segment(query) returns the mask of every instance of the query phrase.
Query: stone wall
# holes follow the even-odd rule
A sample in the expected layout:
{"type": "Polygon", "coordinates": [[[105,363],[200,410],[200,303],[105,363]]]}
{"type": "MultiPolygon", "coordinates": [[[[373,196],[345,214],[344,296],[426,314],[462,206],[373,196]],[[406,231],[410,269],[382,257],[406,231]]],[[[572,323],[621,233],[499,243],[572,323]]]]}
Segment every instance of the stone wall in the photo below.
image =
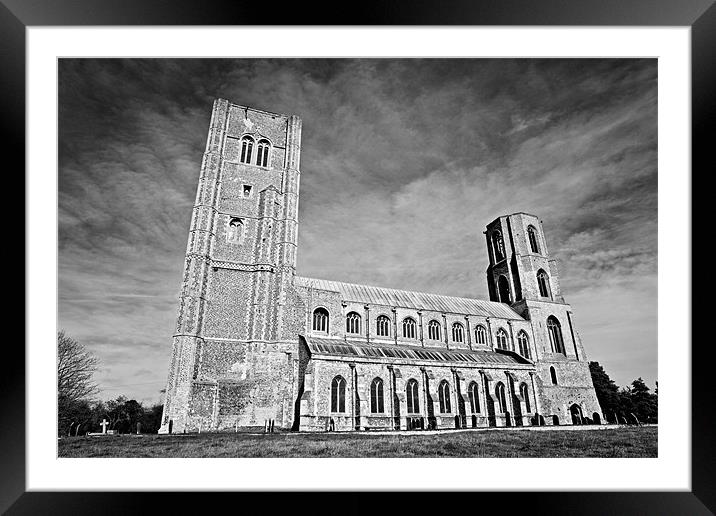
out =
{"type": "Polygon", "coordinates": [[[434,427],[440,429],[495,426],[530,425],[537,407],[530,368],[511,370],[470,367],[441,364],[418,364],[407,361],[381,362],[359,361],[352,357],[337,358],[313,357],[307,363],[305,388],[302,396],[300,430],[320,431],[331,428],[338,430],[408,429],[411,419],[416,419],[423,428],[434,427]],[[345,411],[332,411],[332,381],[338,376],[346,381],[345,411]],[[371,409],[371,384],[377,378],[383,380],[384,412],[373,413],[371,409]],[[406,388],[411,380],[417,381],[419,396],[419,410],[409,413],[406,388]],[[448,382],[450,410],[441,413],[439,387],[442,382],[448,382]],[[474,382],[478,388],[477,410],[473,413],[467,391],[474,382]],[[500,410],[495,390],[500,382],[505,388],[505,410],[500,410]],[[528,400],[520,394],[520,386],[524,383],[527,387],[528,400]]]}
{"type": "Polygon", "coordinates": [[[594,420],[594,413],[598,414],[601,422],[606,422],[595,393],[587,362],[567,361],[557,361],[553,362],[545,362],[537,364],[536,384],[540,399],[541,412],[548,424],[553,424],[552,418],[557,415],[559,424],[573,424],[570,414],[570,407],[575,404],[580,406],[583,416],[594,420]],[[552,366],[555,370],[558,385],[553,385],[550,370],[552,366]]]}
{"type": "Polygon", "coordinates": [[[482,349],[495,348],[497,331],[504,329],[508,337],[508,349],[518,352],[517,336],[522,330],[526,333],[529,342],[530,358],[535,359],[537,350],[533,333],[533,328],[529,321],[517,319],[511,320],[467,314],[447,313],[427,309],[419,310],[381,305],[342,301],[339,293],[312,288],[297,287],[296,291],[301,300],[304,311],[302,319],[305,321],[306,335],[323,336],[340,338],[363,339],[368,343],[380,343],[459,350],[460,349],[482,349]],[[312,314],[316,308],[325,308],[329,313],[329,332],[313,332],[312,327],[312,314]],[[346,329],[346,316],[352,312],[357,312],[361,317],[361,331],[357,334],[349,334],[346,329]],[[376,321],[381,314],[390,318],[390,330],[388,336],[377,336],[376,321]],[[409,317],[416,322],[416,338],[406,338],[403,333],[403,321],[409,317]],[[476,344],[475,330],[478,325],[483,326],[487,333],[487,341],[485,345],[476,344]],[[463,342],[458,342],[453,339],[452,325],[459,322],[463,328],[463,342]],[[428,326],[431,321],[437,321],[440,326],[440,334],[438,339],[430,338],[428,326]]]}

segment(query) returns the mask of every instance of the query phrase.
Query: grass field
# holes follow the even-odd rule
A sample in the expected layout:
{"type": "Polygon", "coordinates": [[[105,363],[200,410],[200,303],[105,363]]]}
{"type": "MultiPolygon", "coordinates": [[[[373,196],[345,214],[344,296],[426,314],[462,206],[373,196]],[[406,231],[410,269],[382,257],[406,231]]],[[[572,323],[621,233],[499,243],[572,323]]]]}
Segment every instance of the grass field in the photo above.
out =
{"type": "Polygon", "coordinates": [[[516,458],[539,457],[657,457],[657,426],[646,427],[622,427],[584,430],[552,429],[545,431],[512,430],[443,431],[436,433],[391,434],[369,433],[321,433],[315,434],[293,433],[253,434],[247,433],[121,436],[63,438],[58,440],[58,457],[316,457],[505,457],[516,458]]]}

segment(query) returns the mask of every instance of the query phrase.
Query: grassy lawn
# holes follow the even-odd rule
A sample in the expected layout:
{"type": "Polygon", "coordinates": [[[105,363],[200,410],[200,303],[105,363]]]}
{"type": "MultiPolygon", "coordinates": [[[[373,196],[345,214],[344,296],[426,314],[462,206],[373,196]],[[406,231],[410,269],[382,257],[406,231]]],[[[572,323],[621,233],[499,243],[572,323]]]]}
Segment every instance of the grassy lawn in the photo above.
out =
{"type": "Polygon", "coordinates": [[[336,433],[306,434],[294,433],[258,434],[241,433],[215,434],[122,436],[65,438],[58,440],[59,457],[347,457],[518,457],[657,457],[657,427],[649,427],[634,427],[573,431],[568,430],[532,431],[509,430],[489,431],[446,431],[435,434],[399,435],[381,435],[377,433],[336,433]]]}

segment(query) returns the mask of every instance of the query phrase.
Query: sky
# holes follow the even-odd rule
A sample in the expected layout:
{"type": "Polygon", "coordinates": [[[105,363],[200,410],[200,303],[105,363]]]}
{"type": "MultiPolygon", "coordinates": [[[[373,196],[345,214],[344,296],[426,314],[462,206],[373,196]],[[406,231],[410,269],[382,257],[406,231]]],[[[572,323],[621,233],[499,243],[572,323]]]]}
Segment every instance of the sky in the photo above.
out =
{"type": "Polygon", "coordinates": [[[487,300],[485,225],[500,215],[523,211],[541,217],[550,254],[558,260],[562,293],[573,308],[575,325],[590,359],[598,361],[620,387],[641,376],[652,389],[657,376],[657,62],[653,59],[63,59],[59,61],[58,326],[99,357],[99,400],[125,395],[146,403],[160,402],[167,377],[190,219],[214,98],[225,98],[234,103],[273,112],[299,115],[303,121],[297,274],[305,276],[487,300]]]}

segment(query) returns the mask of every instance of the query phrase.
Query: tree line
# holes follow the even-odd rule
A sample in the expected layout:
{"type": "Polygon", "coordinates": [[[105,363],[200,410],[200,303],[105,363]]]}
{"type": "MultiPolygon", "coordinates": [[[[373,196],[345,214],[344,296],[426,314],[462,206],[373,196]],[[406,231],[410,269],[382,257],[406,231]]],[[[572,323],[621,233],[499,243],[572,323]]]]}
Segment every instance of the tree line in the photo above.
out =
{"type": "Polygon", "coordinates": [[[114,430],[118,433],[157,433],[160,426],[163,408],[162,403],[145,406],[140,402],[123,396],[105,402],[94,399],[99,390],[93,378],[99,364],[98,359],[94,356],[80,343],[60,331],[58,335],[58,358],[57,362],[58,376],[58,436],[74,436],[101,431],[101,422],[107,420],[107,430],[114,430]]]}
{"type": "Polygon", "coordinates": [[[608,422],[613,423],[641,424],[658,422],[658,381],[653,394],[641,377],[633,381],[631,385],[620,389],[610,377],[598,362],[592,361],[589,366],[596,394],[604,415],[608,422]]]}

